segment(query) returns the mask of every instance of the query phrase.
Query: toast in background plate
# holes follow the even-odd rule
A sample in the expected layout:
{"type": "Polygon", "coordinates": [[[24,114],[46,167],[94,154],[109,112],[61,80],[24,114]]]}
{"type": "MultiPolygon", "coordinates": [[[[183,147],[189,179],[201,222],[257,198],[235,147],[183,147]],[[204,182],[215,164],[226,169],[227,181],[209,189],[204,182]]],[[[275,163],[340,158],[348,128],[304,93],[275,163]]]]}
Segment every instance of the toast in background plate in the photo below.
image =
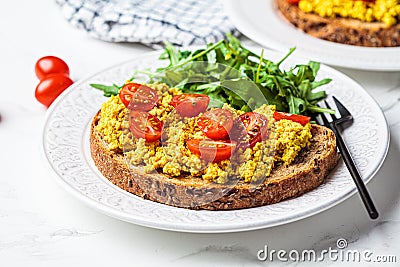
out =
{"type": "Polygon", "coordinates": [[[296,5],[290,4],[288,0],[276,0],[276,3],[279,10],[287,20],[297,28],[314,37],[333,42],[357,46],[374,47],[393,47],[400,46],[400,23],[388,27],[384,22],[365,22],[355,19],[337,17],[335,18],[326,18],[313,13],[305,13],[296,5]]]}

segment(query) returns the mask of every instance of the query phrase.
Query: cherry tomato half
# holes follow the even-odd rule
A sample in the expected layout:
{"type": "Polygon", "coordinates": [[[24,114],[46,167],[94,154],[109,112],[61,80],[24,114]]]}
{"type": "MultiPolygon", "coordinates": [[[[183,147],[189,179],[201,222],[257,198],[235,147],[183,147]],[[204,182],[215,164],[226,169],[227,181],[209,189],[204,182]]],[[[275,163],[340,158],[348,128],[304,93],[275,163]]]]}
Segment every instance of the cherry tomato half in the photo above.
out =
{"type": "Polygon", "coordinates": [[[131,110],[144,111],[148,111],[152,109],[157,103],[159,99],[158,94],[154,89],[144,85],[136,83],[126,83],[119,92],[119,96],[121,100],[126,107],[131,110]]]}
{"type": "Polygon", "coordinates": [[[189,150],[194,154],[198,156],[202,159],[209,162],[219,162],[226,159],[230,158],[234,151],[237,143],[234,141],[218,141],[203,139],[188,139],[186,142],[189,150]]]}
{"type": "Polygon", "coordinates": [[[35,67],[35,73],[39,80],[43,79],[47,76],[53,74],[65,74],[67,77],[69,74],[69,68],[67,64],[61,59],[57,57],[53,56],[46,56],[41,58],[36,62],[35,67]]]}
{"type": "Polygon", "coordinates": [[[275,121],[278,121],[282,119],[285,119],[300,123],[303,126],[310,122],[310,117],[301,115],[287,113],[285,112],[281,112],[277,111],[274,113],[274,117],[275,121]]]}
{"type": "Polygon", "coordinates": [[[266,139],[268,135],[268,119],[264,115],[254,112],[246,112],[235,119],[233,128],[232,133],[232,139],[237,141],[240,147],[245,148],[249,147],[252,148],[256,143],[266,139]]]}
{"type": "Polygon", "coordinates": [[[144,138],[148,142],[153,142],[159,140],[161,137],[162,129],[163,125],[161,121],[156,117],[146,112],[141,111],[137,111],[131,110],[129,116],[130,130],[135,137],[140,138],[144,138]]]}
{"type": "Polygon", "coordinates": [[[179,115],[183,117],[193,117],[198,115],[206,110],[210,101],[210,99],[207,95],[201,94],[190,94],[184,93],[186,94],[177,95],[173,97],[170,104],[174,107],[179,115]]]}
{"type": "Polygon", "coordinates": [[[66,89],[73,84],[73,82],[68,75],[62,74],[51,74],[42,79],[37,86],[35,92],[35,96],[38,101],[47,107],[49,107],[52,102],[66,89]]]}
{"type": "Polygon", "coordinates": [[[225,139],[228,135],[233,126],[233,115],[229,110],[220,108],[216,108],[206,112],[197,120],[197,124],[201,131],[208,137],[214,140],[220,140],[225,139]]]}

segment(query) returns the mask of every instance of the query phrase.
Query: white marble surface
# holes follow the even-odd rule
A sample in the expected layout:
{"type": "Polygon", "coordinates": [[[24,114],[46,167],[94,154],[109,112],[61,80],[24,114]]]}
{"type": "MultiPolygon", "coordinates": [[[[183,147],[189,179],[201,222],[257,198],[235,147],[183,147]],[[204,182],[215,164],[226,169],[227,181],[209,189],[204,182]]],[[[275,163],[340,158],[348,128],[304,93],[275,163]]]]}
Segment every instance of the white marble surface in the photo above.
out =
{"type": "MultiPolygon", "coordinates": [[[[151,49],[139,45],[106,43],[92,39],[69,26],[52,0],[36,1],[21,0],[3,2],[0,11],[0,73],[2,80],[0,103],[0,113],[2,117],[0,124],[0,266],[95,266],[107,266],[111,265],[129,266],[265,266],[272,262],[257,260],[257,252],[267,245],[271,249],[297,250],[314,249],[318,251],[330,248],[336,249],[337,238],[345,238],[348,242],[347,250],[371,251],[374,255],[392,255],[397,257],[397,265],[400,264],[400,176],[400,72],[385,73],[338,69],[360,83],[373,96],[384,111],[390,126],[391,138],[388,156],[382,168],[368,186],[381,215],[377,222],[369,220],[357,195],[326,211],[306,219],[285,225],[262,230],[228,234],[200,234],[178,233],[151,229],[130,224],[105,216],[88,208],[70,195],[54,181],[40,155],[42,127],[47,110],[35,101],[33,94],[37,82],[33,68],[36,60],[45,55],[56,55],[66,60],[70,66],[72,79],[76,80],[151,49]]],[[[354,265],[350,262],[328,261],[316,264],[322,266],[354,265]]],[[[283,262],[276,259],[271,263],[278,265],[303,265],[308,266],[309,262],[283,262]]],[[[378,263],[364,263],[365,266],[376,266],[378,263]]],[[[395,266],[396,264],[385,263],[381,266],[395,266]]]]}

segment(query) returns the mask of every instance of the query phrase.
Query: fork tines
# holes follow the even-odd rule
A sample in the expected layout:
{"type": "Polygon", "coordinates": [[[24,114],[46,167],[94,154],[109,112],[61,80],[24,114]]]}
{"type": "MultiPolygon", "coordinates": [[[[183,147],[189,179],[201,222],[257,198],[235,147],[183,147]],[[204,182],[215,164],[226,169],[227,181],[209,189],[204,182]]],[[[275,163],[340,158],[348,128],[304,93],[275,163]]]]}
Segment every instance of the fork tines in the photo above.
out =
{"type": "Polygon", "coordinates": [[[345,106],[334,96],[332,96],[333,99],[337,108],[338,108],[339,112],[340,113],[342,118],[345,117],[351,117],[352,120],[352,116],[351,114],[345,106]]]}

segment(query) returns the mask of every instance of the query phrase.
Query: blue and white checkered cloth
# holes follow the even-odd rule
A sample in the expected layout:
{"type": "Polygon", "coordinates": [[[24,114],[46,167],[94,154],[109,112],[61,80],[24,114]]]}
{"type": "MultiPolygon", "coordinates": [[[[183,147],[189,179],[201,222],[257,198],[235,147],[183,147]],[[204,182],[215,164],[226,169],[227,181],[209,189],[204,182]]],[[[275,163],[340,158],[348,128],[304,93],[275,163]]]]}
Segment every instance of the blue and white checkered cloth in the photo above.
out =
{"type": "Polygon", "coordinates": [[[218,41],[224,37],[227,32],[231,33],[237,36],[239,34],[223,11],[222,0],[104,0],[56,0],[57,4],[61,7],[62,13],[71,24],[76,27],[87,31],[91,36],[105,41],[116,42],[138,42],[156,48],[162,46],[164,40],[177,45],[185,46],[188,45],[200,45],[218,41]]]}

